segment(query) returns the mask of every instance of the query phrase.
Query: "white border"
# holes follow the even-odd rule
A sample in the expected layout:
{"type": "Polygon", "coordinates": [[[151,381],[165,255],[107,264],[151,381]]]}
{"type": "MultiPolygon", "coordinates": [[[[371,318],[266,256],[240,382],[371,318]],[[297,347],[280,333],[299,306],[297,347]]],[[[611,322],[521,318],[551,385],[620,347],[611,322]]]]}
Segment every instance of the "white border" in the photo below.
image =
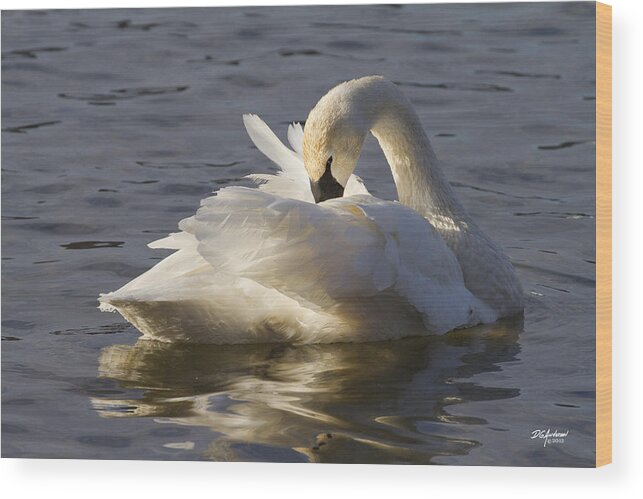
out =
{"type": "MultiPolygon", "coordinates": [[[[598,469],[408,466],[243,464],[239,463],[198,463],[3,459],[0,463],[0,488],[5,497],[26,497],[110,499],[140,496],[159,498],[165,497],[208,496],[221,498],[253,496],[261,499],[291,497],[306,499],[320,497],[390,498],[471,497],[476,499],[509,497],[516,499],[571,497],[633,497],[636,490],[642,491],[641,438],[643,434],[640,371],[643,333],[637,312],[641,309],[641,222],[637,210],[640,206],[643,162],[640,151],[642,106],[641,63],[643,3],[638,0],[612,0],[613,9],[614,57],[614,174],[613,178],[614,296],[614,464],[598,469]]],[[[1,9],[54,8],[156,7],[373,3],[392,3],[380,0],[351,2],[327,0],[317,2],[293,1],[191,1],[184,3],[165,0],[76,0],[53,1],[37,0],[0,0],[1,9]]]]}

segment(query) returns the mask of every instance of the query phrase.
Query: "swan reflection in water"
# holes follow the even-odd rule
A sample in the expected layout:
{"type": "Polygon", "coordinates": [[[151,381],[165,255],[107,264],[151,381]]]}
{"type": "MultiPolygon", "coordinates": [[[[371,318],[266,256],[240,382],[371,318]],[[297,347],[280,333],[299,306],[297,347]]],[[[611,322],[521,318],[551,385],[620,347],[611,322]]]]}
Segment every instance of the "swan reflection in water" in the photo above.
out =
{"type": "Polygon", "coordinates": [[[288,345],[170,345],[149,341],[139,341],[133,345],[116,345],[105,348],[100,355],[99,375],[116,381],[133,395],[128,399],[92,398],[93,407],[104,417],[149,417],[158,422],[209,428],[218,434],[202,457],[215,460],[257,460],[257,448],[270,447],[275,461],[299,461],[354,463],[431,463],[436,456],[466,454],[481,443],[458,436],[462,425],[484,425],[488,422],[481,417],[462,417],[451,413],[450,406],[473,401],[499,400],[519,396],[519,388],[482,386],[469,378],[479,373],[501,371],[502,363],[517,360],[522,318],[452,332],[444,336],[417,337],[387,342],[296,346],[288,345]],[[246,454],[253,445],[256,452],[246,454]]]}

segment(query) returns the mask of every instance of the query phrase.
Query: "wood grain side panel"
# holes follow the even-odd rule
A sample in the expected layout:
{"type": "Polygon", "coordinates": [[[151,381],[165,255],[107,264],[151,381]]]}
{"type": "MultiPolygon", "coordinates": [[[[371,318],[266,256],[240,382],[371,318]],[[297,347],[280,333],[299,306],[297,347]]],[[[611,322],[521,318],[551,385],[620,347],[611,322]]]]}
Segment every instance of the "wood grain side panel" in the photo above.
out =
{"type": "Polygon", "coordinates": [[[596,264],[596,452],[596,466],[601,466],[612,462],[612,273],[612,150],[611,146],[612,120],[612,6],[596,2],[596,264]]]}

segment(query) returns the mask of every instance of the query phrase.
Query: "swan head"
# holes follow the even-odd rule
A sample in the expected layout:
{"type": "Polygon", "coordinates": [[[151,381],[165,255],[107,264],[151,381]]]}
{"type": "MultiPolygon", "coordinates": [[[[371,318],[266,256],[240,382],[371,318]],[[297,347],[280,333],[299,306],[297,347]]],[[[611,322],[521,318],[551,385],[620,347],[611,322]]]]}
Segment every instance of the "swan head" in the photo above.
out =
{"type": "Polygon", "coordinates": [[[344,189],[356,166],[367,130],[353,99],[348,92],[342,91],[345,83],[332,90],[322,98],[309,114],[304,128],[303,147],[304,164],[310,180],[311,188],[316,203],[343,196],[344,189]]]}

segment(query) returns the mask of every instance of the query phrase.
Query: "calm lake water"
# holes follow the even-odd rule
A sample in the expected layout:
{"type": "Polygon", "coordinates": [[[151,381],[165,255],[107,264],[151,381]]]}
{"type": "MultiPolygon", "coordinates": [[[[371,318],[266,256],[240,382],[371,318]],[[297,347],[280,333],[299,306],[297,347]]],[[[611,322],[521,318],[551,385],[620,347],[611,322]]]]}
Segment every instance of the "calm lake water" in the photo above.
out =
{"type": "MultiPolygon", "coordinates": [[[[595,420],[595,160],[594,3],[487,4],[483,5],[49,11],[4,11],[2,19],[2,457],[350,462],[482,465],[593,466],[595,420]],[[311,346],[171,346],[137,341],[139,334],[118,315],[98,312],[97,294],[116,289],[169,253],[146,248],[148,242],[175,230],[179,219],[193,214],[203,196],[250,173],[275,169],[251,144],[240,119],[243,112],[258,113],[283,139],[289,121],[302,120],[323,93],[342,80],[377,73],[397,82],[415,105],[454,189],[484,230],[507,250],[524,284],[527,306],[524,321],[509,321],[435,337],[370,344],[311,346]],[[569,431],[563,443],[542,444],[532,430],[569,431]]],[[[385,160],[372,139],[363,152],[357,172],[376,196],[394,199],[395,191],[385,160]]]]}

